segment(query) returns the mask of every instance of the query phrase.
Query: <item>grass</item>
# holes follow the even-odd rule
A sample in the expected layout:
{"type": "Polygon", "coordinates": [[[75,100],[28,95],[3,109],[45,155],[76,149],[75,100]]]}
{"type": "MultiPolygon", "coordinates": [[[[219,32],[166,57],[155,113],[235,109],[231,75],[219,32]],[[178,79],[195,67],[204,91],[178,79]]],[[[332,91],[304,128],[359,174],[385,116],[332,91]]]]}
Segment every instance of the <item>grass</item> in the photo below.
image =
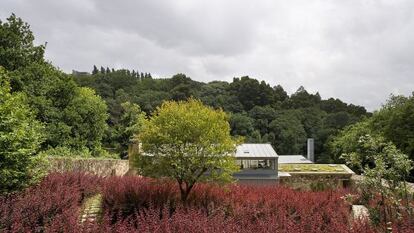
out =
{"type": "Polygon", "coordinates": [[[346,171],[341,165],[333,164],[279,164],[279,171],[284,172],[330,172],[334,173],[341,172],[346,172],[346,171]]]}

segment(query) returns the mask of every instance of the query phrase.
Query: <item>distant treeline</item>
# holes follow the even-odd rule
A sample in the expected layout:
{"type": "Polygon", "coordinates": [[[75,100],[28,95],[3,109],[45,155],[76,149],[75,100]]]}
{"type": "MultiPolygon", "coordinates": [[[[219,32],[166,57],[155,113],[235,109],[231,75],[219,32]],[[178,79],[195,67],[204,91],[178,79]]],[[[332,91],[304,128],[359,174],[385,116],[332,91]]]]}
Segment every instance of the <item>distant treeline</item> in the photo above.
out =
{"type": "Polygon", "coordinates": [[[145,113],[149,114],[165,100],[185,100],[190,97],[196,97],[209,106],[223,109],[229,113],[232,135],[244,136],[247,142],[270,142],[279,154],[306,154],[306,138],[315,138],[316,159],[321,162],[333,161],[327,149],[327,142],[346,126],[354,123],[371,114],[363,107],[345,103],[341,100],[332,98],[323,100],[318,93],[314,94],[307,92],[304,87],[300,87],[295,93],[289,96],[282,86],[278,85],[273,87],[267,83],[247,76],[234,78],[232,82],[216,81],[206,83],[195,81],[183,74],[177,74],[170,78],[152,78],[151,73],[143,73],[133,70],[122,69],[98,68],[94,66],[91,75],[72,75],[78,85],[91,88],[106,101],[110,115],[108,120],[109,130],[104,138],[104,147],[117,149],[120,153],[125,152],[125,146],[118,145],[122,142],[117,135],[122,134],[116,130],[121,129],[120,125],[124,109],[121,104],[127,102],[138,104],[145,113]]]}

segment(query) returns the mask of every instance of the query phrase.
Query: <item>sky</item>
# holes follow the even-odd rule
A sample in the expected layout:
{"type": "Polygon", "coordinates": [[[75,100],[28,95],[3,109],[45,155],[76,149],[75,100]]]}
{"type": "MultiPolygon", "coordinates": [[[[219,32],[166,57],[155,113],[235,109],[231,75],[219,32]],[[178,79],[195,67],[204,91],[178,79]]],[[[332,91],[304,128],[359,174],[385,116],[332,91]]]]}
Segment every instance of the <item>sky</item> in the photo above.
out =
{"type": "Polygon", "coordinates": [[[232,81],[233,77],[248,76],[268,82],[271,86],[282,85],[288,93],[293,93],[302,85],[312,94],[318,91],[323,98],[339,98],[346,102],[364,106],[371,111],[379,109],[391,94],[410,95],[414,90],[414,0],[295,0],[284,1],[270,0],[164,0],[58,0],[0,0],[0,18],[3,22],[12,12],[30,24],[39,45],[47,42],[46,58],[65,72],[78,71],[91,71],[94,64],[98,66],[133,69],[150,73],[156,77],[168,78],[177,73],[184,73],[195,80],[206,82],[216,80],[232,81]]]}

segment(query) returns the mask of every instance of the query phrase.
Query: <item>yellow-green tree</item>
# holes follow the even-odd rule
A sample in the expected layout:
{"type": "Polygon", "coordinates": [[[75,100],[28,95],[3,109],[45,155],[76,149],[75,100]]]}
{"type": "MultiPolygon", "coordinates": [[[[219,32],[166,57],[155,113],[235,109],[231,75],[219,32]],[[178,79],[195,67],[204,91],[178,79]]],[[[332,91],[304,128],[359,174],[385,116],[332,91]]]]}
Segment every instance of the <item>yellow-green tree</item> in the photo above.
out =
{"type": "Polygon", "coordinates": [[[135,163],[138,170],[143,176],[158,177],[168,177],[176,180],[180,188],[182,201],[186,201],[187,198],[195,184],[200,181],[232,181],[232,175],[237,169],[234,158],[234,154],[238,140],[233,139],[230,134],[230,128],[227,114],[221,110],[215,110],[202,104],[200,100],[190,99],[187,101],[181,101],[177,102],[169,101],[165,102],[159,107],[155,111],[150,119],[144,123],[144,127],[138,138],[142,146],[143,151],[140,155],[136,156],[135,163]]]}

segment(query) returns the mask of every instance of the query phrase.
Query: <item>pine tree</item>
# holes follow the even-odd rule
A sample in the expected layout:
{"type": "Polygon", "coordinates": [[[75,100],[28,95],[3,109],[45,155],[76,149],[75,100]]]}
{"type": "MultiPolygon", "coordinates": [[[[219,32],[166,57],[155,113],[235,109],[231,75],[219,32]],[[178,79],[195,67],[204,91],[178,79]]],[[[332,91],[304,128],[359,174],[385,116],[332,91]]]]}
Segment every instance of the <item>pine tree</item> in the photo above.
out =
{"type": "Polygon", "coordinates": [[[105,74],[105,68],[101,66],[100,71],[102,74],[105,74]]]}
{"type": "Polygon", "coordinates": [[[108,74],[112,72],[110,70],[107,66],[106,71],[107,75],[108,74]]]}
{"type": "Polygon", "coordinates": [[[92,75],[93,74],[94,75],[98,73],[99,71],[96,66],[95,64],[93,67],[92,75]]]}

